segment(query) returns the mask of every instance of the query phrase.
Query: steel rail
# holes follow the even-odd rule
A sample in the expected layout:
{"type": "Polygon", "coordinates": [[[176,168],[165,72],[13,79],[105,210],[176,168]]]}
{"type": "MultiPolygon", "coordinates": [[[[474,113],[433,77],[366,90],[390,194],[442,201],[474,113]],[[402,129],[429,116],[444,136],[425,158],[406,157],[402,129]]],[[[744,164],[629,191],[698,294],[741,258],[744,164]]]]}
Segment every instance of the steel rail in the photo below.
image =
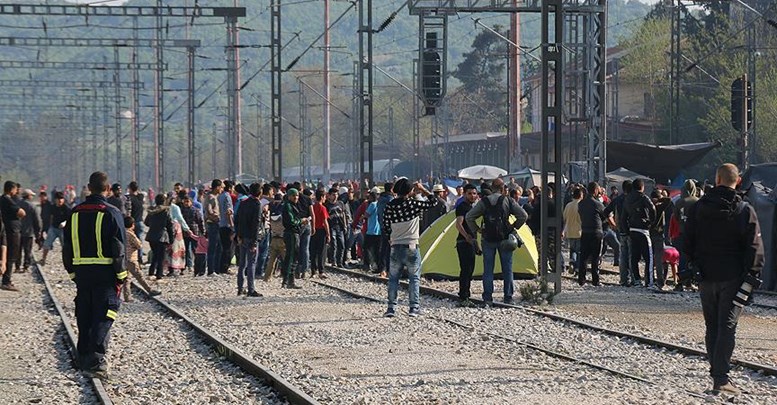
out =
{"type": "MultiPolygon", "coordinates": [[[[556,321],[568,323],[581,328],[600,332],[609,335],[624,338],[632,339],[638,342],[653,346],[677,351],[683,354],[706,357],[706,351],[692,347],[632,333],[601,326],[569,317],[540,310],[521,305],[493,302],[493,307],[520,309],[537,316],[546,318],[556,321]]],[[[731,363],[766,375],[777,376],[777,367],[736,358],[732,358],[731,363]]],[[[338,273],[382,283],[387,284],[389,280],[357,271],[350,270],[329,266],[329,269],[338,273]]],[[[455,301],[460,300],[456,294],[425,286],[420,286],[421,293],[428,295],[455,301]]],[[[481,304],[486,303],[479,299],[470,298],[471,301],[481,304]]],[[[400,285],[404,288],[409,287],[407,282],[401,280],[400,285]]]]}
{"type": "MultiPolygon", "coordinates": [[[[32,267],[37,274],[40,280],[44,285],[48,296],[55,308],[60,318],[65,329],[68,343],[70,347],[69,351],[74,364],[77,362],[77,340],[76,335],[71,325],[71,321],[60,302],[55,296],[51,285],[39,267],[34,257],[32,267]]],[[[90,382],[100,403],[104,405],[111,405],[113,404],[101,380],[95,377],[89,377],[84,373],[85,376],[90,382]]]]}
{"type": "MultiPolygon", "coordinates": [[[[757,290],[756,289],[755,293],[759,295],[772,296],[777,296],[777,291],[757,290]]],[[[600,274],[620,275],[618,271],[602,269],[600,267],[600,274]]]]}
{"type": "Polygon", "coordinates": [[[174,305],[157,296],[151,296],[133,280],[135,290],[140,291],[148,298],[158,304],[173,316],[182,320],[195,331],[222,356],[239,367],[248,374],[263,380],[280,393],[292,404],[299,405],[320,405],[319,402],[269,368],[259,363],[236,347],[195,321],[174,305]]]}
{"type": "MultiPolygon", "coordinates": [[[[433,316],[426,316],[426,317],[470,331],[474,331],[482,335],[514,343],[527,348],[549,355],[549,356],[576,363],[615,375],[624,378],[633,380],[652,385],[657,385],[658,383],[639,376],[585,360],[550,349],[545,348],[513,337],[491,332],[479,330],[476,327],[443,317],[433,316]]],[[[350,290],[335,286],[315,280],[310,280],[315,284],[322,286],[355,298],[368,300],[377,303],[384,304],[385,300],[380,299],[354,292],[350,290]]],[[[687,390],[681,389],[680,390],[691,396],[698,398],[707,398],[702,394],[687,390]]]]}
{"type": "MultiPolygon", "coordinates": [[[[777,306],[772,305],[753,302],[747,306],[770,310],[777,310],[777,306]]],[[[658,294],[669,294],[678,295],[682,293],[678,291],[664,290],[648,290],[648,292],[652,292],[658,294]]],[[[617,283],[602,281],[600,279],[600,284],[609,286],[620,287],[621,285],[617,283]]],[[[563,275],[562,278],[573,281],[577,282],[577,278],[573,276],[569,275],[563,275]]]]}

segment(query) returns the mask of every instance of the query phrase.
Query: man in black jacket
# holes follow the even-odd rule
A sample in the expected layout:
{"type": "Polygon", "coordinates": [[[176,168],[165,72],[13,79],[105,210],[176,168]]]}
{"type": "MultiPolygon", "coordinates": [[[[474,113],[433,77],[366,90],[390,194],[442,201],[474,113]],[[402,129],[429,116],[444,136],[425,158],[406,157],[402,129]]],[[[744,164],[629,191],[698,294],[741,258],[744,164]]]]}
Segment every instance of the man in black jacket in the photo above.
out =
{"type": "Polygon", "coordinates": [[[623,214],[626,196],[632,191],[632,180],[625,180],[622,184],[622,188],[623,192],[615,197],[605,209],[605,216],[609,216],[611,213],[615,215],[615,219],[617,230],[618,241],[620,245],[619,258],[619,265],[620,285],[626,287],[633,285],[632,274],[630,267],[630,262],[631,244],[630,233],[623,214]]]}
{"type": "Polygon", "coordinates": [[[252,183],[249,190],[250,197],[240,203],[235,222],[237,227],[237,236],[239,251],[239,257],[237,280],[237,295],[245,294],[249,297],[261,297],[262,295],[256,292],[254,283],[256,263],[259,251],[259,244],[266,238],[263,211],[268,208],[260,204],[259,197],[261,194],[261,185],[258,183],[252,183]],[[244,278],[244,273],[247,280],[247,292],[243,290],[244,278]]]}
{"type": "Polygon", "coordinates": [[[580,244],[581,248],[581,255],[579,260],[580,268],[578,274],[578,282],[581,287],[585,284],[587,263],[590,258],[591,264],[592,285],[596,286],[600,286],[599,275],[599,259],[601,250],[603,235],[603,222],[606,218],[604,212],[605,208],[598,198],[601,192],[598,183],[592,182],[587,185],[588,194],[587,197],[582,199],[578,204],[578,210],[581,220],[581,227],[582,231],[580,244]]]}
{"type": "Polygon", "coordinates": [[[735,188],[741,180],[736,165],[724,164],[717,169],[715,187],[688,210],[685,228],[684,250],[693,266],[701,273],[700,294],[706,329],[705,341],[714,391],[737,395],[740,391],[729,380],[730,361],[735,344],[736,325],[742,308],[732,303],[747,273],[758,276],[763,265],[763,250],[760,229],[755,209],[737,195],[735,188]]]}
{"type": "Polygon", "coordinates": [[[645,271],[645,286],[653,288],[653,254],[649,230],[651,226],[655,221],[656,213],[655,207],[650,199],[644,193],[644,183],[642,179],[636,179],[633,183],[633,190],[626,197],[623,210],[625,221],[630,231],[631,247],[631,268],[634,285],[640,284],[639,263],[640,259],[644,260],[646,264],[645,271]]]}

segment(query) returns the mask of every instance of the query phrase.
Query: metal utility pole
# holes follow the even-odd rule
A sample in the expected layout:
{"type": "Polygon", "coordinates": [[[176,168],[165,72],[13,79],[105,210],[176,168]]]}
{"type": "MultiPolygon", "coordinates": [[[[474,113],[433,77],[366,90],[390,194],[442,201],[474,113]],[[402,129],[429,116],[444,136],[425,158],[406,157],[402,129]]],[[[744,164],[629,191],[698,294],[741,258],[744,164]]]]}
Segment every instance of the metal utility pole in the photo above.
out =
{"type": "Polygon", "coordinates": [[[671,7],[671,29],[670,64],[670,107],[669,116],[670,120],[669,137],[669,144],[671,145],[679,141],[680,92],[681,82],[681,38],[682,20],[681,16],[682,10],[682,0],[672,0],[671,7]]]}
{"type": "MultiPolygon", "coordinates": [[[[226,49],[227,55],[227,76],[228,120],[227,124],[228,176],[229,178],[234,179],[237,175],[242,173],[242,146],[240,120],[240,106],[238,66],[239,62],[239,44],[237,24],[237,16],[230,15],[225,17],[227,28],[227,45],[226,49]]],[[[237,0],[233,1],[237,4],[237,0]]]]}
{"type": "Polygon", "coordinates": [[[388,112],[388,121],[389,143],[389,148],[390,152],[389,159],[389,176],[393,176],[394,170],[394,163],[395,141],[394,114],[393,107],[389,107],[388,112]]]}
{"type": "Polygon", "coordinates": [[[351,163],[351,168],[350,172],[353,179],[358,179],[360,175],[359,171],[361,166],[358,162],[360,157],[359,146],[361,122],[357,118],[361,109],[362,98],[359,89],[360,76],[359,78],[360,65],[360,61],[354,61],[352,71],[352,115],[351,128],[352,130],[350,146],[351,163]]]}
{"type": "Polygon", "coordinates": [[[188,81],[187,96],[187,134],[188,156],[188,182],[190,187],[194,187],[196,178],[195,167],[196,155],[195,132],[195,55],[195,46],[188,46],[186,50],[188,58],[188,73],[187,77],[188,81]]]}
{"type": "MultiPolygon", "coordinates": [[[[138,181],[140,174],[140,127],[139,123],[140,105],[140,92],[136,85],[132,91],[132,181],[138,181]]],[[[133,33],[134,45],[132,51],[132,63],[137,65],[138,61],[139,34],[138,17],[133,17],[133,33]]],[[[132,69],[132,81],[137,85],[140,81],[139,73],[139,69],[132,69]]]]}
{"type": "Polygon", "coordinates": [[[323,157],[323,183],[328,183],[330,179],[331,163],[331,117],[330,94],[330,48],[331,44],[330,39],[330,0],[324,0],[324,25],[325,29],[324,40],[324,97],[326,100],[323,106],[324,134],[323,157]]]}
{"type": "Polygon", "coordinates": [[[118,46],[114,46],[114,62],[116,67],[113,73],[114,75],[114,82],[116,83],[115,90],[115,127],[116,157],[115,155],[116,163],[116,180],[121,184],[122,176],[122,151],[121,146],[122,142],[121,125],[121,101],[120,103],[121,92],[118,83],[120,83],[120,72],[119,68],[120,64],[120,55],[118,46]]]}
{"type": "Polygon", "coordinates": [[[299,111],[299,128],[300,142],[299,146],[300,152],[299,160],[300,164],[300,176],[303,181],[307,179],[306,176],[308,172],[309,161],[307,125],[308,120],[307,115],[307,103],[301,79],[299,81],[298,93],[299,111]]]}
{"type": "MultiPolygon", "coordinates": [[[[542,163],[541,170],[542,198],[547,200],[549,175],[553,175],[555,179],[560,179],[562,174],[561,159],[563,108],[564,59],[563,52],[565,14],[563,10],[563,0],[547,0],[542,2],[541,26],[542,62],[542,87],[541,94],[542,118],[540,122],[542,127],[541,148],[542,163]],[[551,78],[553,86],[551,90],[551,78]]],[[[553,282],[557,293],[561,291],[560,244],[561,240],[562,220],[559,207],[564,206],[559,182],[555,195],[556,211],[551,217],[549,201],[541,201],[540,208],[541,221],[540,274],[545,279],[553,282]]]]}
{"type": "Polygon", "coordinates": [[[282,161],[282,107],[281,103],[282,99],[282,67],[281,63],[282,59],[281,54],[282,47],[281,40],[281,0],[271,0],[270,6],[271,18],[271,97],[272,151],[272,176],[275,180],[281,181],[283,176],[282,161]]]}
{"type": "Polygon", "coordinates": [[[750,117],[749,110],[751,94],[750,84],[748,81],[748,75],[746,74],[740,78],[743,84],[742,89],[743,89],[741,98],[742,106],[740,140],[740,146],[741,150],[740,155],[740,167],[743,172],[749,167],[750,159],[750,153],[749,136],[750,124],[749,119],[750,117]]]}
{"type": "Polygon", "coordinates": [[[421,105],[418,95],[420,88],[419,60],[414,58],[413,65],[413,128],[413,141],[414,173],[414,180],[418,180],[421,175],[421,162],[420,155],[421,151],[420,132],[420,123],[421,105]]]}
{"type": "MultiPolygon", "coordinates": [[[[155,83],[154,129],[155,177],[154,182],[156,191],[160,191],[165,181],[164,164],[164,80],[163,72],[164,70],[164,49],[162,45],[163,35],[163,15],[157,11],[155,19],[155,33],[156,45],[155,43],[156,66],[154,83],[155,83]]],[[[162,0],[156,0],[156,8],[162,8],[162,0]]]]}
{"type": "MultiPolygon", "coordinates": [[[[519,49],[515,46],[509,46],[508,81],[509,112],[508,135],[507,163],[506,168],[509,174],[520,168],[521,150],[520,144],[521,122],[521,110],[520,101],[521,87],[520,62],[519,49]]],[[[510,38],[513,43],[520,47],[520,14],[515,12],[510,15],[510,38]]],[[[512,0],[512,6],[518,6],[518,0],[512,0]]]]}
{"type": "Polygon", "coordinates": [[[359,162],[360,172],[360,184],[364,187],[363,180],[370,186],[374,183],[373,160],[373,82],[373,15],[372,0],[359,0],[359,60],[360,64],[359,75],[359,95],[361,102],[359,115],[360,135],[360,158],[359,162]]]}
{"type": "Polygon", "coordinates": [[[217,161],[217,155],[218,139],[217,124],[214,122],[212,125],[212,134],[213,138],[212,143],[212,178],[215,179],[217,178],[217,167],[216,169],[217,161]]]}

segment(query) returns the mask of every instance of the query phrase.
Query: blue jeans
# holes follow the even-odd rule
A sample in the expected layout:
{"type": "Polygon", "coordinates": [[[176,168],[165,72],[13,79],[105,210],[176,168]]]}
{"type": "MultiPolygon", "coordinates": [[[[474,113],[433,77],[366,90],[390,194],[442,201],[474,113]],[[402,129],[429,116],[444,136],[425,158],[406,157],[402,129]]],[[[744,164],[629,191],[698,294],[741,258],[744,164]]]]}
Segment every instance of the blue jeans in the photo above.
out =
{"type": "Polygon", "coordinates": [[[499,253],[500,261],[504,283],[504,298],[506,301],[511,300],[514,292],[512,266],[513,252],[499,248],[499,242],[490,242],[483,240],[482,244],[484,271],[482,280],[484,291],[482,295],[483,300],[487,302],[493,302],[493,286],[495,262],[497,250],[499,253]]]}
{"type": "Polygon", "coordinates": [[[608,246],[613,249],[614,261],[613,266],[618,267],[620,262],[620,245],[619,240],[616,234],[613,230],[609,229],[603,234],[603,240],[602,249],[600,257],[603,258],[607,250],[608,246]]]}
{"type": "Polygon", "coordinates": [[[629,285],[632,283],[630,267],[630,263],[631,239],[629,235],[625,234],[618,234],[618,238],[620,243],[619,259],[619,263],[620,285],[629,285]]]}
{"type": "Polygon", "coordinates": [[[220,272],[221,248],[221,242],[218,223],[209,223],[207,226],[208,248],[207,267],[207,273],[211,274],[220,272]]]}
{"type": "Polygon", "coordinates": [[[570,267],[577,271],[580,267],[578,262],[578,258],[581,250],[581,238],[569,238],[568,241],[569,249],[569,253],[570,267]]]}
{"type": "Polygon", "coordinates": [[[297,274],[304,274],[308,270],[309,262],[309,250],[311,234],[311,225],[309,224],[303,226],[299,237],[300,243],[298,253],[298,265],[296,271],[297,274]]]}
{"type": "Polygon", "coordinates": [[[244,283],[244,279],[247,279],[247,287],[249,293],[255,291],[255,271],[259,250],[256,242],[250,243],[245,241],[239,245],[237,284],[238,292],[242,289],[244,283]]]}
{"type": "MultiPolygon", "coordinates": [[[[145,224],[144,226],[143,221],[136,221],[135,224],[134,232],[137,237],[142,241],[144,240],[143,237],[145,229],[145,224]]],[[[143,263],[143,251],[142,246],[138,251],[138,257],[139,263],[143,263]]],[[[60,239],[61,243],[62,239],[60,239]]]]}
{"type": "Polygon", "coordinates": [[[258,249],[258,257],[256,263],[255,273],[256,277],[263,277],[269,252],[269,248],[271,240],[271,235],[268,230],[265,238],[260,243],[258,249]]]}
{"type": "Polygon", "coordinates": [[[184,242],[186,247],[186,267],[191,270],[194,266],[194,257],[197,244],[196,240],[189,238],[184,238],[184,242]]]}
{"type": "Polygon", "coordinates": [[[331,240],[329,251],[329,256],[330,262],[334,265],[342,266],[345,262],[345,256],[346,252],[345,245],[345,239],[346,235],[344,230],[340,228],[333,228],[330,230],[331,240]]]}
{"type": "Polygon", "coordinates": [[[399,280],[404,267],[409,275],[409,304],[410,308],[419,308],[420,283],[421,255],[418,246],[412,249],[407,245],[394,245],[391,247],[389,273],[388,298],[388,308],[393,309],[396,305],[399,286],[399,280]]]}

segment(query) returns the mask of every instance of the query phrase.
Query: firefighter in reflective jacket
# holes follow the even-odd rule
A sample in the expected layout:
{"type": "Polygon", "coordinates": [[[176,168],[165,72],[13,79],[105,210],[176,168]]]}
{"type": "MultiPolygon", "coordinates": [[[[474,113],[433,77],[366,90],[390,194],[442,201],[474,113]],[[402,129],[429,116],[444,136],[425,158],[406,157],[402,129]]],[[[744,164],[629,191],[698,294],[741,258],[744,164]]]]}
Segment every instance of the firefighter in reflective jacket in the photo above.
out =
{"type": "Polygon", "coordinates": [[[75,309],[79,334],[77,346],[79,368],[99,377],[107,376],[107,365],[105,355],[109,339],[109,332],[118,312],[120,303],[119,293],[128,272],[124,269],[125,235],[122,215],[118,209],[108,203],[106,199],[110,188],[106,173],[96,172],[90,176],[88,188],[91,194],[85,201],[74,208],[63,232],[63,261],[70,278],[75,281],[77,288],[75,303],[75,309]]]}

